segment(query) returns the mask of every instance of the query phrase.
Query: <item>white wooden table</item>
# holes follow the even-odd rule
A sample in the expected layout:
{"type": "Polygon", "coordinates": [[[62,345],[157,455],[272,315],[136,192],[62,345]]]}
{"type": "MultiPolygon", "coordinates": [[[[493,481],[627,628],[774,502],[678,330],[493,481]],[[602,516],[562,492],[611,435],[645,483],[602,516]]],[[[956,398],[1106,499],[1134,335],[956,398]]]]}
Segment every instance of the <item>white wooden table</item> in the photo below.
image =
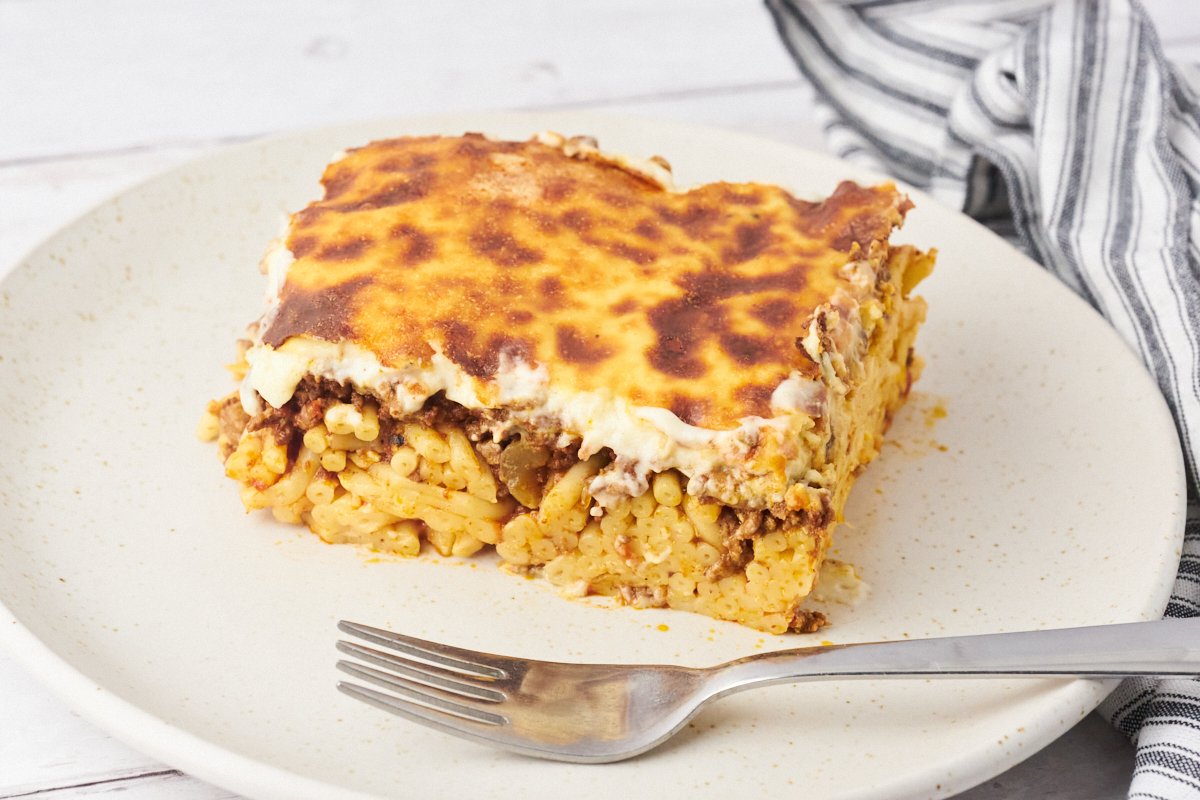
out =
{"type": "MultiPolygon", "coordinates": [[[[821,132],[811,116],[811,93],[783,51],[766,10],[754,0],[602,0],[575,4],[549,0],[384,3],[352,0],[162,2],[158,0],[0,0],[0,269],[7,268],[37,242],[109,194],[193,156],[274,132],[361,119],[466,110],[582,109],[684,120],[755,133],[823,151],[821,132]]],[[[0,653],[0,798],[35,797],[55,800],[119,793],[127,799],[213,800],[236,796],[151,760],[79,719],[7,656],[0,653]]],[[[959,797],[973,799],[1042,798],[1103,800],[1124,797],[1133,765],[1133,749],[1094,713],[1052,746],[1000,777],[959,797]]],[[[1200,13],[1190,0],[1145,0],[1173,58],[1200,61],[1200,13]]]]}

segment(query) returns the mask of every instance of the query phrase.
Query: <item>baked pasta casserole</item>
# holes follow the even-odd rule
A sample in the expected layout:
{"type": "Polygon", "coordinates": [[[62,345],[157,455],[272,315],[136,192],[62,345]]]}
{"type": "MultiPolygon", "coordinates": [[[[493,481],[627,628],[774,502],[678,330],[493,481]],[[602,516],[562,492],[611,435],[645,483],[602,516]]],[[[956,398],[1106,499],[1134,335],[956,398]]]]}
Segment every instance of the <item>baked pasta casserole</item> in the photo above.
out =
{"type": "Polygon", "coordinates": [[[923,367],[912,347],[926,304],[909,292],[932,269],[934,255],[887,241],[912,204],[890,184],[867,188],[845,181],[824,202],[801,201],[775,185],[719,183],[676,189],[668,163],[604,153],[591,138],[544,133],[521,143],[474,135],[381,140],[343,154],[324,170],[324,197],[295,214],[261,261],[268,283],[265,313],[249,329],[233,368],[241,389],[208,406],[199,435],[218,440],[220,457],[247,510],[270,509],[279,520],[306,525],[326,542],[353,542],[411,557],[427,546],[445,556],[466,556],[492,546],[509,570],[541,574],[568,595],[612,595],[631,605],[683,609],[773,632],[814,631],[826,620],[800,605],[815,583],[853,480],[880,451],[881,438],[923,367]]]}

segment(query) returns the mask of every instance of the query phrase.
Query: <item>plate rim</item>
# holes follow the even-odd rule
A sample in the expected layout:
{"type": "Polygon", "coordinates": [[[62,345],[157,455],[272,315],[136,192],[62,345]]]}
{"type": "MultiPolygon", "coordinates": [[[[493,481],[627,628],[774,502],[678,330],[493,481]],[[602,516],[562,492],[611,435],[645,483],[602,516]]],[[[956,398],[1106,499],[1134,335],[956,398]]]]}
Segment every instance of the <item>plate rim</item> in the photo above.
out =
{"type": "MultiPolygon", "coordinates": [[[[376,800],[384,795],[369,794],[308,777],[236,752],[179,728],[113,693],[83,674],[31,632],[0,600],[0,647],[31,675],[88,722],[138,750],[210,783],[253,798],[376,800]]],[[[488,119],[500,125],[529,121],[531,130],[537,120],[556,118],[642,124],[743,140],[749,144],[785,149],[830,164],[843,165],[858,175],[873,175],[879,182],[890,181],[924,205],[934,205],[987,233],[1071,297],[1076,304],[1111,330],[1111,324],[1095,309],[1049,275],[1034,261],[978,223],[905,182],[829,155],[753,133],[713,126],[646,116],[565,110],[561,111],[474,111],[368,119],[290,130],[223,147],[195,156],[133,183],[100,200],[58,227],[0,272],[0,283],[9,281],[19,268],[76,226],[120,198],[141,191],[172,176],[236,154],[308,137],[374,127],[459,127],[468,130],[488,119]]],[[[995,769],[976,753],[964,751],[958,761],[975,767],[954,774],[977,784],[1028,758],[1091,712],[1120,681],[1075,680],[1066,681],[1055,697],[1081,711],[1074,719],[1066,714],[1057,727],[1045,725],[1046,736],[1026,741],[1037,746],[995,769]]],[[[1176,433],[1173,451],[1177,477],[1176,550],[1182,544],[1186,511],[1186,481],[1182,449],[1176,433]]],[[[1157,398],[1157,406],[1175,428],[1165,399],[1134,349],[1117,335],[1157,398]]],[[[869,790],[855,797],[897,797],[893,792],[881,794],[869,790]]],[[[1165,582],[1161,606],[1166,607],[1173,580],[1165,582]]],[[[913,786],[906,790],[928,795],[930,786],[913,786]]]]}

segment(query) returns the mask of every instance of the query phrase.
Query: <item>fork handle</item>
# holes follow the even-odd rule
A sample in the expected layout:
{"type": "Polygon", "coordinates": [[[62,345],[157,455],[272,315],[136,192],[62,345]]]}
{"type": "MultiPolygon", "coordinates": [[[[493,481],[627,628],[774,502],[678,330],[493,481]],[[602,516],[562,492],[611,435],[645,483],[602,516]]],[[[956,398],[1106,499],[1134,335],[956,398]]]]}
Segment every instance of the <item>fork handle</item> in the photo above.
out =
{"type": "Polygon", "coordinates": [[[888,678],[922,677],[963,678],[976,676],[1117,678],[1130,676],[1193,677],[1200,675],[1200,617],[1088,627],[824,646],[757,654],[712,669],[725,680],[721,695],[763,684],[857,676],[888,678]]]}

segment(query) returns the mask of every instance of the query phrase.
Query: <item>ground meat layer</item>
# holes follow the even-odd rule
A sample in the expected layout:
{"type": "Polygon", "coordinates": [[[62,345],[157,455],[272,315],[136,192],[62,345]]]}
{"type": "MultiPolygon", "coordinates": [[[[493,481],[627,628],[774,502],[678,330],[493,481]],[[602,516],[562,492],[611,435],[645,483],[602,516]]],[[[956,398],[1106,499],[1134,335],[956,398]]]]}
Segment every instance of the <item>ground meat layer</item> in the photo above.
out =
{"type": "Polygon", "coordinates": [[[511,571],[538,572],[569,595],[606,594],[633,606],[680,608],[774,632],[817,630],[825,617],[798,607],[813,586],[835,516],[827,501],[805,510],[732,508],[684,493],[685,478],[673,470],[654,475],[648,491],[600,510],[586,491],[591,479],[612,460],[607,452],[580,460],[577,439],[508,426],[502,411],[468,409],[437,395],[416,413],[393,418],[378,399],[331,381],[308,377],[285,406],[246,418],[235,395],[213,404],[227,473],[241,484],[242,500],[249,509],[270,508],[279,519],[304,524],[328,542],[354,542],[410,556],[429,546],[441,554],[466,556],[493,545],[511,571]]]}

